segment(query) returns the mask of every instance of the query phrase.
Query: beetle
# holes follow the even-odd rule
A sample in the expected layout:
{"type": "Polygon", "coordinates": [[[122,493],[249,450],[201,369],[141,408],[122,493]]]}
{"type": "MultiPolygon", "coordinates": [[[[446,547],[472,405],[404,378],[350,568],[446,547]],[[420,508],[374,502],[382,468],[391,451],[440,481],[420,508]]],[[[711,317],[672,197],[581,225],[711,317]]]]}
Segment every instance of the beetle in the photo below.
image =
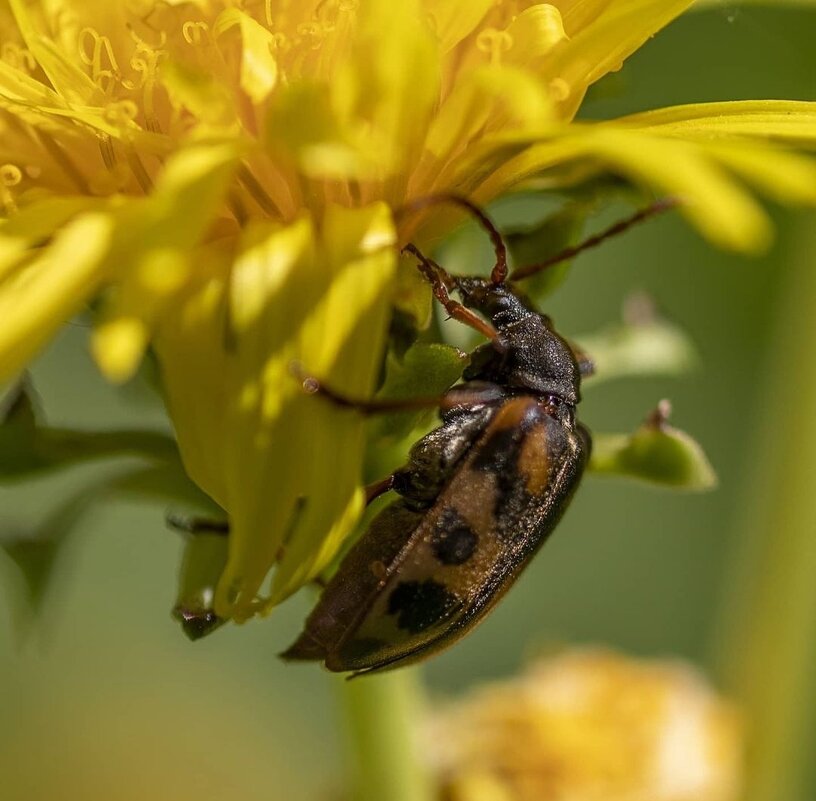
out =
{"type": "MultiPolygon", "coordinates": [[[[472,212],[491,235],[497,259],[489,278],[452,276],[413,245],[406,246],[449,315],[488,336],[488,342],[474,349],[460,382],[439,399],[421,399],[403,406],[439,405],[442,423],[412,447],[406,465],[369,490],[369,501],[387,491],[397,493],[341,561],[293,645],[280,656],[287,660],[321,660],[330,671],[363,674],[407,665],[437,653],[471,631],[500,600],[553,531],[568,506],[586,468],[591,449],[590,432],[575,418],[582,376],[591,372],[591,362],[554,330],[553,324],[509,281],[503,238],[485,214],[464,198],[447,195],[423,199],[420,203],[453,202],[472,212]],[[449,297],[453,290],[462,302],[449,297]]],[[[512,278],[523,277],[595,244],[668,206],[663,200],[537,267],[518,269],[512,278]]],[[[302,375],[304,389],[363,412],[391,411],[402,406],[399,401],[358,401],[343,397],[310,376],[302,375]]]]}

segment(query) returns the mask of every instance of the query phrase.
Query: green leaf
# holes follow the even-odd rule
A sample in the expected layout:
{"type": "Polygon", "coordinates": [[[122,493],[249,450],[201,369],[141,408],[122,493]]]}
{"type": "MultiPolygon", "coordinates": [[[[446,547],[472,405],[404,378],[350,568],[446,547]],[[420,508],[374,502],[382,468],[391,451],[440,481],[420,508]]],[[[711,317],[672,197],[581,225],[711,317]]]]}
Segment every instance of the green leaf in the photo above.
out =
{"type": "MultiPolygon", "coordinates": [[[[589,212],[589,205],[582,203],[571,203],[534,225],[523,229],[513,229],[503,232],[506,243],[516,269],[524,268],[541,263],[558,254],[577,243],[582,232],[585,221],[589,212]]],[[[552,293],[563,281],[573,261],[567,260],[547,268],[525,280],[524,286],[529,293],[540,299],[552,293]]]]}
{"type": "Polygon", "coordinates": [[[597,435],[593,437],[593,449],[589,469],[596,474],[613,475],[637,479],[665,487],[690,491],[704,491],[715,487],[717,483],[716,475],[701,446],[687,433],[668,425],[667,420],[670,409],[668,401],[661,401],[654,413],[631,435],[597,435]]]}
{"type": "MultiPolygon", "coordinates": [[[[435,343],[418,343],[407,350],[403,358],[399,359],[393,352],[389,352],[386,362],[386,378],[376,397],[386,399],[406,399],[439,396],[459,379],[468,359],[467,355],[452,346],[435,343]]],[[[395,441],[406,437],[429,413],[427,409],[380,415],[371,423],[370,436],[379,441],[395,441]]]]}
{"type": "Polygon", "coordinates": [[[594,334],[580,336],[575,339],[583,352],[587,353],[596,367],[589,386],[599,382],[617,378],[654,375],[679,375],[688,373],[698,365],[697,353],[688,335],[680,328],[667,320],[656,316],[649,299],[638,294],[627,301],[624,322],[609,327],[594,334]]]}

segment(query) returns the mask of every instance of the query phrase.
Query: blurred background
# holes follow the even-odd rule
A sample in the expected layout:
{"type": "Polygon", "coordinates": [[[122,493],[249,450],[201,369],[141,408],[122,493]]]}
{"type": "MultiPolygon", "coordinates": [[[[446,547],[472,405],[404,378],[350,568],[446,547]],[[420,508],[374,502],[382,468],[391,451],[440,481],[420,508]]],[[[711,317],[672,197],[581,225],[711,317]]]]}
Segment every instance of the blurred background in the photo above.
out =
{"type": "MultiPolygon", "coordinates": [[[[803,670],[816,638],[816,591],[806,591],[816,583],[816,426],[816,314],[813,214],[773,211],[778,227],[777,245],[766,257],[751,260],[713,251],[675,216],[665,216],[581,257],[547,308],[565,334],[578,336],[619,320],[622,301],[633,290],[647,290],[663,313],[690,333],[700,355],[700,367],[687,377],[613,381],[586,392],[580,416],[594,430],[630,432],[661,397],[673,400],[673,422],[701,441],[720,477],[719,489],[704,495],[674,493],[609,479],[588,478],[556,535],[499,608],[476,633],[423,668],[431,695],[456,693],[475,682],[509,675],[536,651],[568,643],[603,643],[636,655],[682,657],[702,667],[714,680],[755,690],[756,682],[740,673],[764,649],[764,687],[776,709],[801,716],[799,735],[785,746],[788,763],[776,801],[802,801],[816,797],[816,730],[811,677],[803,670]],[[795,654],[777,647],[773,637],[797,631],[795,654]],[[781,599],[779,607],[753,613],[753,604],[766,597],[781,599]]],[[[57,556],[57,580],[49,587],[41,617],[33,627],[14,597],[23,587],[10,559],[0,553],[0,576],[6,589],[0,635],[0,773],[5,801],[124,799],[285,799],[295,801],[336,798],[343,781],[343,733],[337,710],[338,680],[311,666],[285,665],[275,657],[296,635],[312,599],[302,592],[268,619],[225,629],[198,643],[189,643],[170,616],[182,541],[164,527],[165,506],[118,502],[95,505],[57,556]]],[[[619,72],[597,86],[582,115],[599,118],[678,103],[751,98],[816,99],[815,11],[725,7],[682,17],[642,49],[619,72]]],[[[146,392],[108,388],[95,372],[87,353],[87,328],[70,325],[35,365],[32,375],[49,423],[75,427],[164,426],[162,414],[146,392]]],[[[5,530],[38,526],[71,494],[127,463],[85,466],[45,480],[0,488],[0,524],[5,530]]],[[[595,224],[621,216],[617,208],[595,224]]]]}

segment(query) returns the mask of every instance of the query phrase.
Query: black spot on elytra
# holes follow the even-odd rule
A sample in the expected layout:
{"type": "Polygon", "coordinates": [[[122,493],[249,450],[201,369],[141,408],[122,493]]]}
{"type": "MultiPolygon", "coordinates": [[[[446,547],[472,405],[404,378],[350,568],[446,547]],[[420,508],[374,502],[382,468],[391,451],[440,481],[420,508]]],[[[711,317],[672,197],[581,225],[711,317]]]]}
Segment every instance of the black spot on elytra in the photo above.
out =
{"type": "Polygon", "coordinates": [[[472,529],[458,514],[454,509],[446,509],[439,519],[431,536],[431,545],[438,560],[445,565],[461,565],[468,561],[475,551],[478,541],[478,536],[472,529]]]}
{"type": "Polygon", "coordinates": [[[388,614],[397,615],[397,626],[414,634],[442,621],[456,602],[456,597],[446,589],[444,585],[432,579],[421,581],[408,581],[400,583],[392,592],[388,600],[388,614]]]}

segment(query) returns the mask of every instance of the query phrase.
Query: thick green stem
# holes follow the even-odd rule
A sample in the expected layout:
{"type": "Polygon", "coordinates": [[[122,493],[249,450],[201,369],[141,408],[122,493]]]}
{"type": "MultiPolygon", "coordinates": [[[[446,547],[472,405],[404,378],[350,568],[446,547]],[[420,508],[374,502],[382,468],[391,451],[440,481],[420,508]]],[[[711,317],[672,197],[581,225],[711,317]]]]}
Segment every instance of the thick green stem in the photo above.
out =
{"type": "Polygon", "coordinates": [[[413,668],[342,682],[340,692],[345,716],[350,765],[350,788],[349,801],[432,801],[434,795],[432,782],[418,752],[418,721],[422,708],[422,698],[418,671],[413,668]]]}
{"type": "Polygon", "coordinates": [[[803,770],[813,747],[807,740],[813,667],[816,662],[816,355],[816,270],[812,269],[816,238],[812,226],[802,231],[794,258],[781,278],[786,284],[762,398],[762,423],[752,450],[753,480],[746,495],[740,529],[740,550],[727,591],[727,602],[717,636],[721,676],[727,688],[742,702],[750,729],[749,770],[744,798],[748,801],[777,801],[808,797],[802,792],[803,770]]]}

